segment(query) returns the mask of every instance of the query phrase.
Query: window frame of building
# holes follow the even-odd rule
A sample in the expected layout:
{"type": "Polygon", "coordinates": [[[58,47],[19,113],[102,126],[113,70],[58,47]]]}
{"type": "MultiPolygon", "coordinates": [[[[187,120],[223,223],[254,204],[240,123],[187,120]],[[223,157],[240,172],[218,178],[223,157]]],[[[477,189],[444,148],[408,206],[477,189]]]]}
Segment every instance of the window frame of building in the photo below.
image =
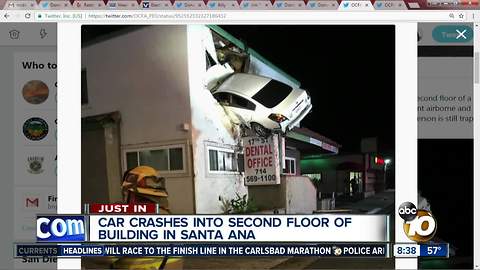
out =
{"type": "MultiPolygon", "coordinates": [[[[292,157],[285,157],[285,168],[282,169],[282,174],[285,175],[296,175],[297,171],[296,164],[296,158],[292,157]],[[292,165],[293,163],[293,172],[286,172],[287,167],[287,162],[291,162],[292,165]]],[[[291,164],[290,167],[291,168],[292,168],[291,164]]]]}
{"type": "Polygon", "coordinates": [[[146,151],[165,150],[167,151],[167,162],[168,170],[162,170],[155,168],[160,174],[181,174],[187,172],[187,167],[186,146],[183,144],[173,144],[171,145],[166,145],[151,147],[141,147],[124,149],[122,154],[124,162],[123,161],[124,171],[128,170],[128,160],[127,155],[130,153],[135,153],[136,151],[137,157],[137,166],[141,166],[143,165],[148,166],[152,165],[142,164],[140,162],[140,152],[146,151]],[[170,170],[171,163],[170,160],[170,149],[178,149],[179,147],[182,151],[182,170],[170,170]]]}
{"type": "MultiPolygon", "coordinates": [[[[217,175],[220,174],[240,174],[238,160],[239,155],[231,148],[214,146],[207,145],[206,148],[206,152],[207,160],[206,164],[208,173],[217,175]],[[210,151],[217,151],[217,155],[218,157],[218,152],[222,152],[232,154],[232,166],[235,168],[232,170],[212,170],[211,165],[210,155],[210,151]]],[[[217,161],[218,163],[218,158],[217,161]]]]}

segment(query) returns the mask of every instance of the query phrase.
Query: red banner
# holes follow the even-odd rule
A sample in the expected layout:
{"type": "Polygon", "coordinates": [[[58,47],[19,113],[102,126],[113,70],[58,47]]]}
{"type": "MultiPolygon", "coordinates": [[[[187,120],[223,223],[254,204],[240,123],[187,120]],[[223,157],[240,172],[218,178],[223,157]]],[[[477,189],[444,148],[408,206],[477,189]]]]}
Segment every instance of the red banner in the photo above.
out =
{"type": "Polygon", "coordinates": [[[110,213],[115,214],[123,213],[148,214],[155,214],[157,209],[156,204],[99,204],[95,203],[89,205],[89,214],[108,214],[110,213]]]}

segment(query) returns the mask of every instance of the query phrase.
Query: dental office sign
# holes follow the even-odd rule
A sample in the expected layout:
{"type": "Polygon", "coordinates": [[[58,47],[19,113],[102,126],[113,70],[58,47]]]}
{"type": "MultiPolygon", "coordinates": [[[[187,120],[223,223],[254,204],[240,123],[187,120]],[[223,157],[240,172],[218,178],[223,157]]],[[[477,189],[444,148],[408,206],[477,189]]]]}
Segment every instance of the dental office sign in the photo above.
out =
{"type": "Polygon", "coordinates": [[[280,167],[281,169],[279,158],[279,142],[278,135],[274,134],[267,138],[257,137],[243,137],[244,155],[245,179],[245,185],[273,185],[280,184],[280,167]]]}

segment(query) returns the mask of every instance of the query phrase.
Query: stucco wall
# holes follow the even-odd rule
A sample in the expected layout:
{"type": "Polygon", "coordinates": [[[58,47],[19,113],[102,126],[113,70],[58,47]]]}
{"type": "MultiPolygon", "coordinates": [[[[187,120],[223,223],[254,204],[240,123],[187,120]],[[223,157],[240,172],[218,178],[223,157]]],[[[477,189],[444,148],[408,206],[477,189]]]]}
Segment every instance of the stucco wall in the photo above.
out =
{"type": "Polygon", "coordinates": [[[249,197],[252,198],[259,211],[270,210],[282,210],[286,209],[286,188],[287,190],[286,181],[286,176],[282,175],[280,184],[276,185],[248,186],[249,197]]]}
{"type": "Polygon", "coordinates": [[[191,124],[191,117],[188,76],[187,53],[187,35],[185,26],[149,26],[82,48],[82,68],[86,68],[88,85],[89,104],[82,107],[82,117],[90,116],[117,111],[120,112],[121,118],[120,128],[121,132],[121,145],[122,149],[130,147],[142,147],[159,146],[172,143],[183,143],[186,147],[187,171],[183,174],[165,174],[169,196],[170,207],[173,213],[194,213],[192,173],[189,155],[191,132],[181,129],[183,123],[191,124]]]}
{"type": "Polygon", "coordinates": [[[277,185],[255,186],[248,186],[249,195],[258,207],[259,211],[272,210],[284,210],[286,214],[312,214],[314,210],[317,210],[316,188],[308,177],[302,176],[289,176],[281,175],[281,183],[277,185]]]}
{"type": "Polygon", "coordinates": [[[89,104],[82,109],[82,117],[117,111],[121,112],[122,122],[121,140],[122,145],[137,144],[141,142],[154,142],[181,138],[188,139],[190,134],[180,130],[180,123],[190,122],[190,106],[188,96],[188,85],[186,43],[186,35],[185,26],[149,26],[92,45],[82,50],[82,67],[86,68],[88,81],[89,104]]]}
{"type": "Polygon", "coordinates": [[[314,210],[317,210],[317,205],[316,190],[314,186],[309,178],[304,176],[286,176],[286,214],[312,214],[314,210]]]}

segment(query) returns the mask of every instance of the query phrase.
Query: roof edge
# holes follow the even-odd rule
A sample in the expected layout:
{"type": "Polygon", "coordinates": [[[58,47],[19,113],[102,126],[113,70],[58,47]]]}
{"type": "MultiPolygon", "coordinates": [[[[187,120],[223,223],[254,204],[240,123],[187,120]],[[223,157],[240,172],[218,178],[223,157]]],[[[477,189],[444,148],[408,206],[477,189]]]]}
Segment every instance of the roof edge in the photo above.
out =
{"type": "Polygon", "coordinates": [[[300,82],[268,60],[253,49],[245,45],[245,43],[235,37],[217,25],[206,25],[206,26],[234,44],[241,49],[252,55],[268,66],[270,67],[284,76],[295,84],[299,86],[300,86],[300,82]]]}

